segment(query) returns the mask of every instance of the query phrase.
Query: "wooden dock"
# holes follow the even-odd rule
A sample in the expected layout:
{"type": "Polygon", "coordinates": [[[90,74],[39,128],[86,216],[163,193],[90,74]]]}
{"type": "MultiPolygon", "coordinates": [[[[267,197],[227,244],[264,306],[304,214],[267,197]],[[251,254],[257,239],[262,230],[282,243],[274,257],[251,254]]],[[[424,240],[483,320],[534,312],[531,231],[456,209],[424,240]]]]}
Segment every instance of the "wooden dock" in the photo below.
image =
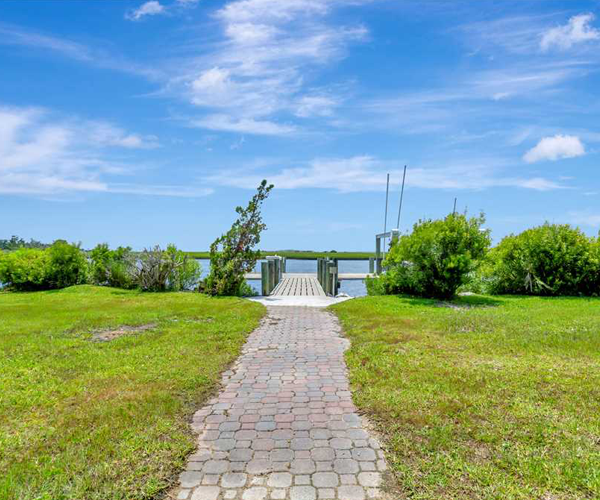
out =
{"type": "Polygon", "coordinates": [[[317,279],[315,275],[295,273],[296,274],[286,274],[270,295],[277,296],[327,296],[317,279]]]}

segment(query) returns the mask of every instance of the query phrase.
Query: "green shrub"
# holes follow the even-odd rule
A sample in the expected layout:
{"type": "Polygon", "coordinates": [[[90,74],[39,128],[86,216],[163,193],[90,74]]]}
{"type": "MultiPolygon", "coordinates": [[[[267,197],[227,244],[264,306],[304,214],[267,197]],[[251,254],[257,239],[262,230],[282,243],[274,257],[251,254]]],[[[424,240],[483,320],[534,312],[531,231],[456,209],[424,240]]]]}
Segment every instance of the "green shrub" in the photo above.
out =
{"type": "Polygon", "coordinates": [[[48,254],[49,258],[45,276],[45,280],[49,289],[58,289],[81,284],[87,283],[88,277],[88,263],[85,255],[78,245],[72,245],[63,240],[57,240],[51,247],[45,250],[48,254]]]}
{"type": "Polygon", "coordinates": [[[252,287],[248,282],[244,281],[244,282],[240,287],[239,292],[239,296],[242,297],[250,297],[257,296],[258,294],[252,287]]]}
{"type": "Polygon", "coordinates": [[[21,248],[12,252],[4,252],[0,253],[0,283],[12,289],[20,291],[29,291],[42,290],[47,288],[46,277],[46,271],[48,267],[49,255],[46,250],[21,248]]]}
{"type": "Polygon", "coordinates": [[[201,272],[201,267],[197,260],[190,257],[183,251],[179,250],[172,244],[167,247],[166,253],[170,261],[173,265],[173,271],[169,278],[169,289],[178,291],[189,290],[196,288],[200,280],[201,272]]]}
{"type": "Polygon", "coordinates": [[[384,276],[381,277],[376,277],[372,278],[368,277],[365,280],[365,284],[368,295],[372,296],[387,295],[386,286],[384,282],[384,276]]]}
{"type": "Polygon", "coordinates": [[[182,251],[178,250],[174,245],[169,245],[165,251],[157,246],[150,250],[144,250],[140,255],[134,267],[134,281],[141,290],[154,292],[165,291],[178,291],[191,289],[197,285],[200,279],[201,268],[198,262],[182,251]]]}
{"type": "Polygon", "coordinates": [[[134,276],[134,271],[135,261],[130,247],[119,247],[115,250],[111,250],[107,244],[99,244],[90,252],[91,266],[91,277],[94,284],[101,285],[105,285],[118,288],[130,289],[135,287],[134,276]]]}
{"type": "Polygon", "coordinates": [[[490,243],[489,230],[482,231],[481,227],[485,220],[483,215],[471,218],[458,214],[450,214],[445,219],[420,221],[414,225],[412,233],[401,237],[392,246],[384,264],[386,272],[367,286],[373,293],[404,294],[444,299],[452,298],[459,287],[467,282],[469,276],[476,268],[480,261],[485,255],[490,243]]]}
{"type": "Polygon", "coordinates": [[[518,234],[505,237],[490,253],[491,266],[487,273],[490,283],[489,292],[499,294],[549,295],[598,295],[600,284],[600,256],[598,240],[588,237],[578,229],[570,226],[547,223],[518,234]]]}
{"type": "Polygon", "coordinates": [[[2,254],[0,258],[0,282],[15,290],[23,291],[44,290],[62,288],[87,282],[88,272],[88,265],[85,255],[78,246],[69,244],[62,240],[57,240],[52,246],[44,250],[22,248],[15,251],[2,254]]]}

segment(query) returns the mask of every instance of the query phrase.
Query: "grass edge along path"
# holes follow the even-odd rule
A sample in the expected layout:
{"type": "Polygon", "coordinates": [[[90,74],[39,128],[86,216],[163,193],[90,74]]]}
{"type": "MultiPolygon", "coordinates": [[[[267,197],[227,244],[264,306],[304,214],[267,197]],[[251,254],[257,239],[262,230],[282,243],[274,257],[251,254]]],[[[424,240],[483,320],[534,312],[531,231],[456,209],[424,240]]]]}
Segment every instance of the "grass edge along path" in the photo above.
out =
{"type": "Polygon", "coordinates": [[[389,465],[397,481],[397,498],[416,500],[451,499],[515,499],[566,500],[600,498],[600,300],[579,298],[491,297],[463,297],[450,306],[435,301],[388,296],[355,299],[330,308],[340,319],[351,346],[346,355],[355,403],[370,419],[383,436],[389,465]]]}
{"type": "Polygon", "coordinates": [[[79,286],[58,291],[29,293],[0,293],[0,471],[0,496],[3,500],[144,499],[159,497],[174,481],[185,464],[187,455],[195,449],[195,438],[189,426],[191,416],[218,387],[221,372],[237,357],[247,336],[258,324],[265,311],[259,304],[237,298],[215,299],[192,293],[171,293],[155,294],[87,286],[79,286]],[[94,341],[100,331],[120,329],[123,325],[147,327],[104,342],[94,341]]]}

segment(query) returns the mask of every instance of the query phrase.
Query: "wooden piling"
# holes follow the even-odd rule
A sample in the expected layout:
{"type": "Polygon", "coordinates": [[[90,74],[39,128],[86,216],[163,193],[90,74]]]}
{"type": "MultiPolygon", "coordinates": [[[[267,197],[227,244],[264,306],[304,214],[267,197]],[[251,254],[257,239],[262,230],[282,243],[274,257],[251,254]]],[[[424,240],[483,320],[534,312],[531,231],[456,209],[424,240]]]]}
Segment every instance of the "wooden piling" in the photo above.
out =
{"type": "Polygon", "coordinates": [[[268,262],[261,262],[261,291],[263,296],[267,296],[269,295],[271,291],[269,288],[268,266],[268,262]]]}

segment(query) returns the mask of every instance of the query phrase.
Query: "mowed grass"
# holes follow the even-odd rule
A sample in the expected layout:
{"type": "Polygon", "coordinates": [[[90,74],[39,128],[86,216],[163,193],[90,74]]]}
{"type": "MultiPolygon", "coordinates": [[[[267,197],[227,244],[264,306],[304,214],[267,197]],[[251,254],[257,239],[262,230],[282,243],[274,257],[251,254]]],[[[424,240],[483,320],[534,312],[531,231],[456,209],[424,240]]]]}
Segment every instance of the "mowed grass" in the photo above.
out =
{"type": "Polygon", "coordinates": [[[189,428],[190,416],[216,388],[220,374],[238,355],[247,333],[256,327],[265,309],[260,305],[239,299],[213,299],[192,293],[143,294],[138,292],[85,286],[58,291],[33,293],[0,293],[0,499],[138,499],[155,497],[168,487],[185,462],[186,455],[194,449],[194,438],[189,428]],[[149,329],[103,342],[92,342],[94,332],[124,326],[155,325],[149,329]]]}
{"type": "Polygon", "coordinates": [[[454,303],[461,308],[442,307],[435,301],[388,296],[357,299],[334,306],[352,345],[347,355],[355,402],[372,420],[383,435],[397,489],[393,498],[428,499],[530,499],[551,500],[600,498],[600,300],[577,298],[502,298],[464,297],[454,303]]]}

